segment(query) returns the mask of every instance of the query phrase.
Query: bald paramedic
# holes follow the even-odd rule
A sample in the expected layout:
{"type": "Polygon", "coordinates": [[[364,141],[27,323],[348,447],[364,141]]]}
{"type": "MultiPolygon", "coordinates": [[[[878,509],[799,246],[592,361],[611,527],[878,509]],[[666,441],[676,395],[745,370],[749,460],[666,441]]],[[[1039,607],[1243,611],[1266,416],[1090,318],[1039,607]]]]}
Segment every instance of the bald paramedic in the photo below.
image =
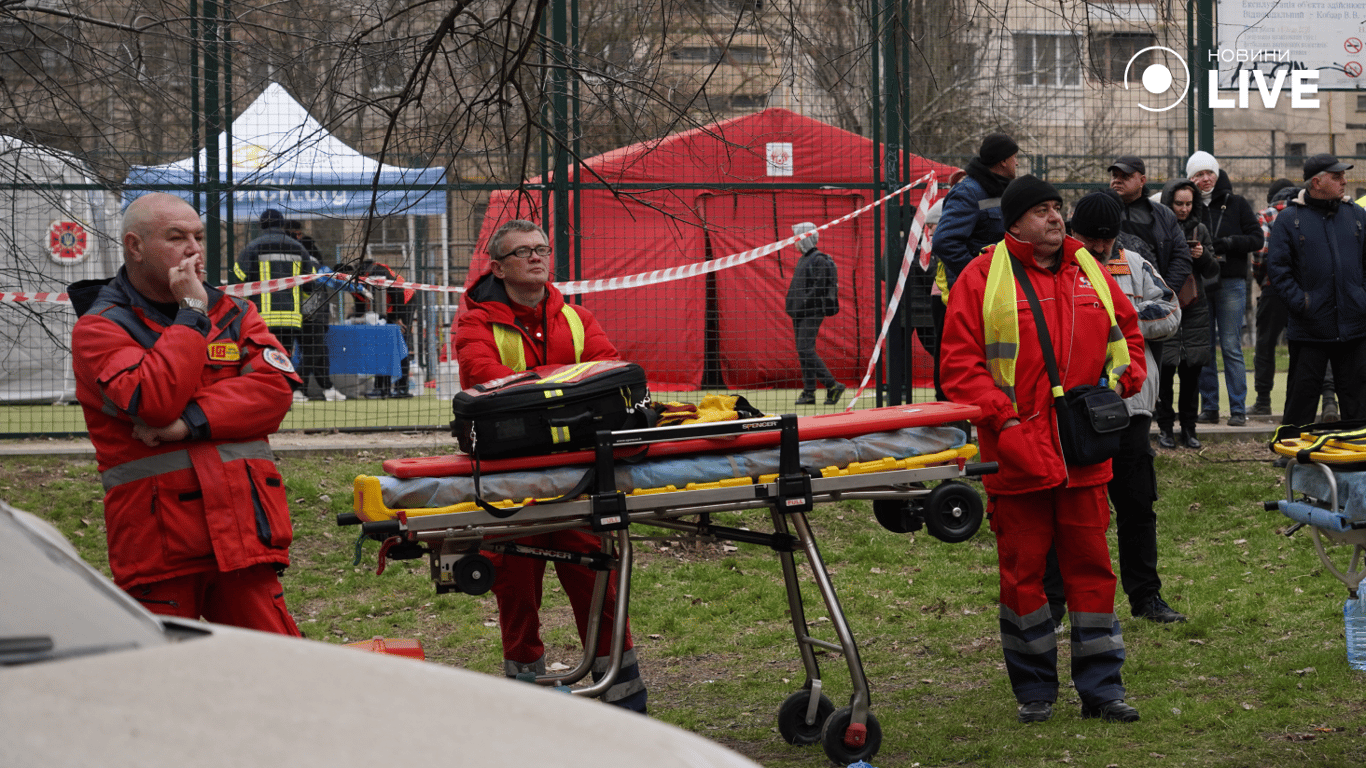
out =
{"type": "Polygon", "coordinates": [[[267,441],[291,406],[291,387],[299,382],[289,359],[249,301],[228,296],[204,283],[203,224],[195,209],[175,196],[155,192],[133,200],[123,218],[124,265],[112,279],[77,282],[68,289],[79,318],[71,336],[78,396],[95,450],[102,484],[110,566],[116,583],[152,612],[296,636],[301,635],[285,604],[279,573],[288,566],[292,529],[284,484],[267,441]]]}
{"type": "MultiPolygon", "coordinates": [[[[552,252],[544,230],[530,221],[514,220],[505,223],[488,239],[489,271],[464,294],[464,305],[452,334],[463,389],[526,370],[590,361],[619,359],[617,352],[590,311],[568,303],[550,280],[552,252]]],[[[545,674],[545,647],[539,632],[545,562],[528,557],[493,555],[496,575],[493,590],[498,601],[505,675],[545,674]]],[[[628,627],[620,672],[602,699],[608,703],[645,713],[647,698],[628,627]]],[[[581,642],[586,642],[595,572],[578,564],[555,563],[556,574],[571,603],[581,642]]],[[[585,532],[568,530],[523,537],[517,544],[585,553],[601,551],[601,539],[585,532]]],[[[592,670],[595,681],[607,672],[616,598],[615,581],[610,579],[601,633],[592,670]]]]}

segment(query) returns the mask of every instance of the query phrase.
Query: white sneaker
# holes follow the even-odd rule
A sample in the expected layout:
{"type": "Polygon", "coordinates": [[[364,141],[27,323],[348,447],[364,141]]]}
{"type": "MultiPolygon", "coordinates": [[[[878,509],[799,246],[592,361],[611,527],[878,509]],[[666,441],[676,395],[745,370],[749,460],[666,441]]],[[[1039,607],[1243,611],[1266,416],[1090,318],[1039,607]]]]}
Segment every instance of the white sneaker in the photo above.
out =
{"type": "Polygon", "coordinates": [[[344,401],[348,398],[334,387],[326,390],[323,393],[325,401],[332,402],[344,401]]]}
{"type": "Polygon", "coordinates": [[[294,390],[292,395],[293,403],[307,403],[308,399],[305,393],[300,390],[294,390]]]}

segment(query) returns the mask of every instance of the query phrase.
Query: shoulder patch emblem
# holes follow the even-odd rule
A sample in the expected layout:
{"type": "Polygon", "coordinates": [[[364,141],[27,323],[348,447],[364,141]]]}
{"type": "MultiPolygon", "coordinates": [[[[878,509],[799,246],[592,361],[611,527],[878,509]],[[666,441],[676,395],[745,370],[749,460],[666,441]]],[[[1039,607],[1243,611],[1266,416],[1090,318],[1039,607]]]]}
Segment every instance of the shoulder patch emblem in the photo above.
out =
{"type": "Polygon", "coordinates": [[[277,369],[286,373],[293,373],[295,369],[290,358],[277,348],[271,347],[264,349],[263,358],[268,364],[277,369]]]}
{"type": "Polygon", "coordinates": [[[217,341],[209,344],[207,348],[208,355],[208,359],[213,362],[224,363],[232,363],[239,362],[241,358],[241,350],[237,343],[233,341],[217,341]]]}

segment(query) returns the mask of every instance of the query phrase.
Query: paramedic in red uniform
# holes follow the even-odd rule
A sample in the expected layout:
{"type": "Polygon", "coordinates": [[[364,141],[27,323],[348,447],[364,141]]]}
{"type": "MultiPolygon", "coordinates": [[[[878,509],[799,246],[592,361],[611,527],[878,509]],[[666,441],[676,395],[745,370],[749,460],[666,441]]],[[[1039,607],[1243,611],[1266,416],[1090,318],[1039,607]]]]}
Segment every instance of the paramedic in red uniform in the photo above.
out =
{"type": "Polygon", "coordinates": [[[175,196],[156,192],[133,200],[123,218],[124,267],[111,279],[79,282],[68,289],[79,318],[72,339],[77,394],[96,453],[102,483],[110,565],[116,583],[154,613],[197,619],[296,636],[301,634],[286,608],[278,573],[288,565],[292,531],[284,484],[267,441],[290,408],[292,386],[299,382],[288,358],[251,303],[204,284],[203,225],[195,209],[175,196]]]}
{"type": "MultiPolygon", "coordinates": [[[[591,313],[582,307],[566,304],[560,291],[550,282],[552,252],[545,234],[535,223],[516,219],[503,224],[489,240],[490,270],[464,294],[465,308],[458,317],[453,335],[462,389],[525,370],[597,360],[618,360],[617,352],[591,313]]],[[[522,557],[493,555],[496,577],[493,589],[498,603],[504,655],[504,671],[508,677],[545,672],[545,648],[540,635],[540,612],[545,561],[522,557]]],[[[625,708],[645,713],[647,696],[628,628],[621,670],[603,700],[625,708]]],[[[582,643],[585,639],[595,573],[580,565],[555,563],[556,574],[570,600],[582,643]]],[[[520,538],[517,544],[582,552],[601,551],[601,539],[585,532],[568,530],[520,538]]],[[[598,680],[608,667],[616,597],[615,582],[610,580],[602,629],[592,672],[598,680]]]]}
{"type": "Polygon", "coordinates": [[[1053,398],[1030,305],[1013,277],[1011,259],[1021,262],[1038,296],[1055,353],[1063,390],[1109,380],[1123,397],[1139,393],[1145,377],[1144,347],[1134,308],[1112,278],[1073,238],[1065,238],[1060,196],[1052,186],[1030,175],[1013,180],[1000,200],[1006,233],[1002,242],[985,250],[962,271],[949,298],[941,358],[942,388],[953,402],[980,404],[979,432],[983,459],[999,463],[999,472],[984,477],[992,529],[997,536],[1000,579],[1000,628],[1005,660],[1021,723],[1048,720],[1058,693],[1056,634],[1043,583],[1047,553],[1056,542],[1071,621],[1071,678],[1082,702],[1082,716],[1125,722],[1139,720],[1139,712],[1125,703],[1121,673],[1124,657],[1123,637],[1113,609],[1116,585],[1106,538],[1110,517],[1105,487],[1112,475],[1110,461],[1083,467],[1064,463],[1052,409],[1053,398]]]}

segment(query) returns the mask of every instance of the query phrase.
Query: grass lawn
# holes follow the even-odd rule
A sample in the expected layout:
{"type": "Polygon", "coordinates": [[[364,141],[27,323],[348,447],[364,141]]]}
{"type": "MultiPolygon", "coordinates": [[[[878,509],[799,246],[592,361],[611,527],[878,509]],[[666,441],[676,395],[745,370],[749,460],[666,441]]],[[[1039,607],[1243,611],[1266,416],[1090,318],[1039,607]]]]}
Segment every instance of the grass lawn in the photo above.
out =
{"type": "MultiPolygon", "coordinates": [[[[1131,618],[1121,595],[1118,609],[1128,654],[1123,677],[1143,722],[1124,726],[1080,719],[1075,692],[1064,689],[1053,721],[1028,726],[1017,724],[998,639],[996,555],[993,536],[985,528],[967,543],[943,544],[924,533],[892,534],[876,524],[865,501],[823,505],[810,518],[860,651],[884,738],[874,766],[1343,766],[1366,765],[1366,674],[1346,668],[1342,613],[1346,589],[1321,564],[1305,530],[1286,538],[1287,519],[1262,510],[1261,501],[1281,497],[1282,473],[1269,467],[1270,452],[1260,443],[1226,443],[1198,451],[1163,451],[1157,456],[1160,565],[1166,598],[1191,621],[1167,627],[1131,618]]],[[[820,747],[790,747],[777,734],[777,707],[804,682],[776,556],[764,547],[683,537],[639,526],[631,618],[653,716],[729,746],[772,768],[830,765],[820,747]]],[[[376,544],[365,543],[357,564],[355,529],[335,526],[335,515],[351,508],[351,481],[358,473],[379,474],[382,455],[362,454],[281,458],[296,525],[293,566],[285,575],[286,599],[309,638],[338,644],[376,636],[421,638],[430,660],[500,675],[500,647],[493,596],[435,595],[423,560],[390,562],[383,575],[375,575],[376,544]]],[[[53,520],[96,567],[108,569],[99,488],[92,460],[30,457],[0,465],[0,498],[53,520]]],[[[549,662],[574,664],[579,648],[567,603],[554,578],[547,578],[544,616],[549,662]]],[[[825,691],[838,707],[847,704],[850,682],[841,654],[821,651],[825,691]]],[[[805,577],[806,613],[814,636],[835,640],[809,574],[805,577]]],[[[766,514],[749,512],[717,515],[717,524],[766,527],[766,514]]],[[[374,682],[388,712],[401,717],[405,694],[374,682]]],[[[1060,648],[1064,684],[1069,651],[1060,648]]],[[[1329,550],[1343,567],[1345,548],[1329,550]]]]}

